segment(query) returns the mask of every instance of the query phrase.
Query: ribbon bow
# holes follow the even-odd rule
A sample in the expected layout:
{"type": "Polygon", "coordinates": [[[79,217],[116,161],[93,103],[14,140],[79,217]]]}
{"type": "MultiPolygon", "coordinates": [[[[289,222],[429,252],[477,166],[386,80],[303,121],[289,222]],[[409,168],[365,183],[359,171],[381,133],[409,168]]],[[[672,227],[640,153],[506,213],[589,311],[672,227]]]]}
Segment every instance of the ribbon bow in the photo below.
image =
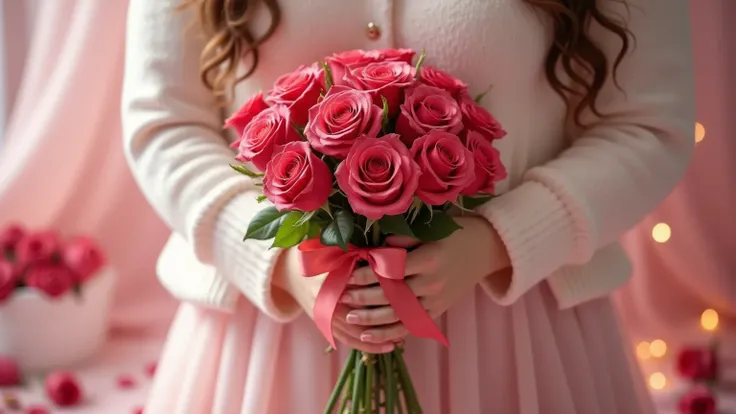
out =
{"type": "Polygon", "coordinates": [[[407,253],[405,249],[392,247],[362,248],[350,245],[348,251],[332,246],[325,246],[317,239],[310,239],[299,244],[303,274],[307,277],[317,276],[324,273],[328,274],[316,298],[314,309],[314,319],[317,326],[333,348],[336,346],[332,331],[332,321],[338,302],[346,288],[350,277],[359,260],[365,260],[374,272],[385,295],[398,317],[410,332],[417,336],[436,340],[448,347],[447,340],[404,281],[404,275],[407,253]]]}

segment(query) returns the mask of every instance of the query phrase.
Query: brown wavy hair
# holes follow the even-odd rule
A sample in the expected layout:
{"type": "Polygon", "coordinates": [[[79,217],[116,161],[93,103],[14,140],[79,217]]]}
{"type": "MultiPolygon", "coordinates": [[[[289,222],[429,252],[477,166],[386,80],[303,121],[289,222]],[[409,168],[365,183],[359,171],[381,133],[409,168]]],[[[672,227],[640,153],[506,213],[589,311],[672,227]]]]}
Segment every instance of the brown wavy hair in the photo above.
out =
{"type": "MultiPolygon", "coordinates": [[[[588,108],[597,116],[603,117],[596,106],[598,95],[610,75],[616,85],[616,70],[629,49],[632,38],[622,18],[607,15],[598,4],[599,0],[522,0],[528,4],[552,17],[554,40],[546,56],[545,73],[551,87],[569,103],[575,100],[574,119],[579,125],[581,113],[588,108]],[[588,30],[593,21],[620,39],[621,47],[612,65],[605,53],[589,36],[588,30]],[[562,69],[572,83],[559,77],[558,68],[562,69]]],[[[281,20],[281,12],[277,0],[184,0],[182,7],[196,7],[200,26],[209,39],[202,53],[200,73],[203,82],[223,104],[228,102],[234,85],[253,74],[259,62],[259,48],[275,31],[281,20]],[[262,3],[268,9],[271,21],[267,31],[257,36],[250,30],[256,3],[262,3]],[[247,57],[250,65],[244,74],[237,76],[238,64],[247,57]]],[[[605,0],[620,3],[626,5],[626,0],[605,0]]]]}

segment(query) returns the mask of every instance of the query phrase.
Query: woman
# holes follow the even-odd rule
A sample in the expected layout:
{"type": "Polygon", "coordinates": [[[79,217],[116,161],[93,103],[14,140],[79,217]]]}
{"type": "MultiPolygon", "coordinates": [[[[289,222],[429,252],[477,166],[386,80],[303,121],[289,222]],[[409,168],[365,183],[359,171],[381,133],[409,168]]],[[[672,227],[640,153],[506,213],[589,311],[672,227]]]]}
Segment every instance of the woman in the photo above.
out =
{"type": "MultiPolygon", "coordinates": [[[[222,131],[223,118],[255,92],[268,89],[277,76],[331,54],[357,48],[405,47],[428,50],[428,62],[469,82],[473,94],[491,88],[484,101],[508,131],[499,147],[509,174],[499,197],[462,222],[463,229],[444,241],[419,248],[408,259],[424,264],[413,271],[413,287],[453,343],[448,350],[429,340],[406,338],[407,357],[425,413],[620,414],[653,412],[607,295],[625,282],[631,268],[615,240],[662,200],[683,174],[692,150],[693,117],[687,0],[457,0],[356,0],[352,1],[192,0],[180,9],[177,0],[132,0],[130,4],[123,109],[126,152],[143,191],[175,232],[159,262],[159,278],[183,302],[173,325],[146,412],[157,414],[250,414],[321,413],[346,352],[324,355],[325,344],[309,317],[321,279],[301,277],[294,251],[269,250],[267,244],[240,241],[249,220],[259,208],[252,183],[229,169],[233,154],[222,131]],[[229,106],[219,109],[235,79],[239,79],[229,106]]],[[[339,341],[374,353],[389,350],[406,332],[386,306],[383,295],[371,285],[371,273],[355,272],[355,284],[333,322],[339,341]]]]}

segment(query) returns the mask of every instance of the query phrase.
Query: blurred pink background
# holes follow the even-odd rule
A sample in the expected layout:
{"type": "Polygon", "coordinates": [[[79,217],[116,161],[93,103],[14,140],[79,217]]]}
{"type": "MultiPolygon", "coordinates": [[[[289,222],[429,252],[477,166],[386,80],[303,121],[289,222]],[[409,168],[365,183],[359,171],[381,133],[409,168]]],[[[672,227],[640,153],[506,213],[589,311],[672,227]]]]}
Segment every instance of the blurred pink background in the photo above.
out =
{"type": "MultiPolygon", "coordinates": [[[[103,413],[124,412],[143,401],[147,387],[141,368],[155,358],[176,304],[157,282],[154,273],[155,261],[168,231],[136,188],[121,152],[119,102],[124,40],[126,1],[74,0],[3,1],[0,5],[0,177],[0,224],[17,221],[31,227],[54,227],[66,233],[88,233],[101,241],[119,275],[113,313],[111,342],[104,354],[79,370],[96,397],[90,405],[72,412],[103,413]],[[138,388],[123,394],[115,385],[115,377],[122,373],[133,373],[141,378],[138,388]]],[[[730,201],[736,201],[736,142],[729,134],[736,129],[736,118],[731,113],[736,101],[736,82],[730,74],[736,73],[736,28],[727,29],[736,14],[736,2],[729,0],[690,1],[695,45],[698,133],[699,140],[689,173],[673,194],[624,239],[636,269],[633,280],[616,296],[622,316],[634,342],[664,339],[673,351],[678,345],[705,340],[698,322],[702,310],[713,307],[721,316],[719,336],[732,346],[736,309],[736,228],[730,201]],[[656,224],[665,223],[672,232],[665,243],[654,241],[652,233],[656,224]]],[[[41,399],[33,389],[25,391],[27,400],[41,399]]],[[[671,401],[663,399],[663,413],[671,410],[671,401]]],[[[735,407],[733,396],[724,396],[724,400],[735,407]]]]}

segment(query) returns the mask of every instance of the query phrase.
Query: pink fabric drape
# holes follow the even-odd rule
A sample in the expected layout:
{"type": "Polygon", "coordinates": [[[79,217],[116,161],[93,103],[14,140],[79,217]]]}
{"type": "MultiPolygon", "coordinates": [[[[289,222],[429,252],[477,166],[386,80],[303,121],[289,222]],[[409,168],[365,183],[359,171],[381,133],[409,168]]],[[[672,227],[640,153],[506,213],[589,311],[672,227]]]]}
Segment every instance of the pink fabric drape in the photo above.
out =
{"type": "Polygon", "coordinates": [[[44,2],[36,11],[22,79],[6,130],[5,145],[0,155],[0,225],[17,221],[31,227],[53,227],[65,233],[86,233],[98,238],[108,252],[111,263],[119,274],[113,326],[124,329],[150,329],[163,333],[172,315],[174,302],[161,288],[154,275],[154,263],[169,232],[145,201],[131,177],[122,152],[119,108],[127,1],[73,0],[44,2]]]}
{"type": "Polygon", "coordinates": [[[736,200],[736,142],[732,135],[736,128],[736,119],[733,115],[733,108],[736,103],[736,85],[732,74],[736,72],[736,30],[731,21],[736,14],[736,2],[728,0],[691,3],[696,79],[697,119],[705,128],[706,136],[697,144],[692,164],[684,180],[660,207],[624,238],[626,247],[634,261],[635,274],[632,281],[617,295],[619,308],[633,337],[639,340],[662,338],[676,344],[697,339],[700,335],[698,318],[703,310],[714,307],[721,315],[721,332],[728,336],[733,335],[736,319],[736,223],[733,219],[736,200]],[[652,237],[652,228],[661,221],[671,226],[671,238],[665,243],[656,243],[652,237]]]}

